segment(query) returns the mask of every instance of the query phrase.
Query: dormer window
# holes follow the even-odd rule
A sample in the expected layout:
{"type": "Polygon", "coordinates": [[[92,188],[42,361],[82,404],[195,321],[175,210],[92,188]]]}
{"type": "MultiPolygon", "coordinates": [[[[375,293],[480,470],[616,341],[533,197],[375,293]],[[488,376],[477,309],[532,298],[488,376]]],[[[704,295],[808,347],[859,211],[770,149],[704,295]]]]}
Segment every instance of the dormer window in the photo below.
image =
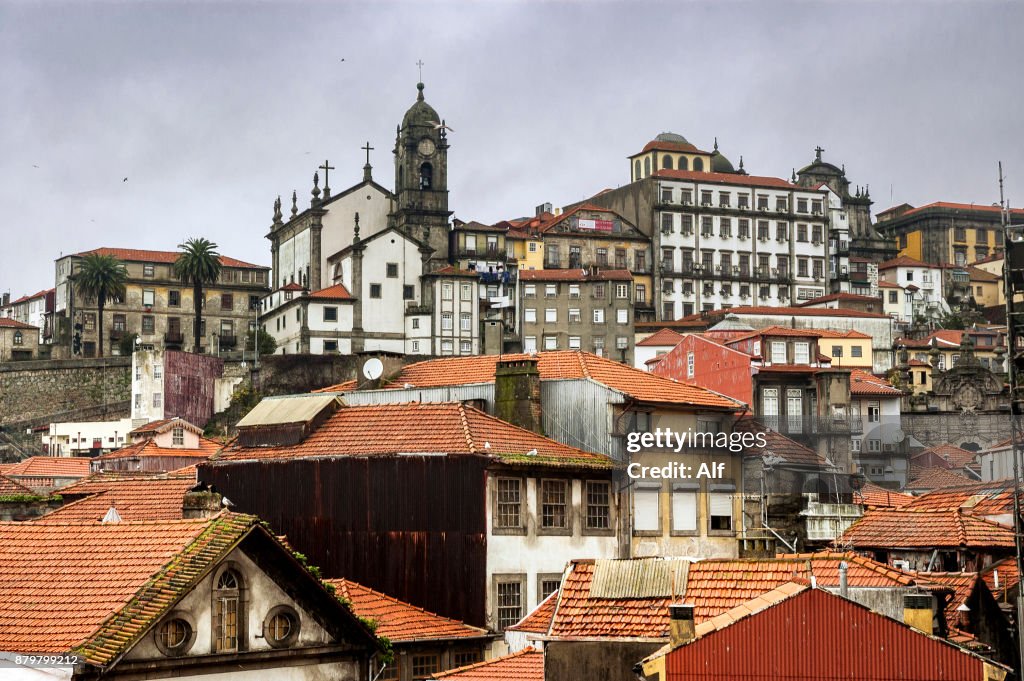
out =
{"type": "Polygon", "coordinates": [[[184,446],[184,429],[181,427],[176,427],[172,429],[172,446],[184,446]]]}

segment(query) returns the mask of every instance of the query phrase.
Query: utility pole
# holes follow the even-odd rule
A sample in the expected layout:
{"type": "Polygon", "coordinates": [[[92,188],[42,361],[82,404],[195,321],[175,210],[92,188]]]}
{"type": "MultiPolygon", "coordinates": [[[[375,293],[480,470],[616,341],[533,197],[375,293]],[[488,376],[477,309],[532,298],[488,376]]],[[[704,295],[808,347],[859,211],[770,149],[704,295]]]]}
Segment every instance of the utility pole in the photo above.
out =
{"type": "MultiPolygon", "coordinates": [[[[1024,431],[1021,426],[1024,415],[1024,389],[1019,384],[1020,373],[1024,371],[1024,352],[1019,341],[1024,334],[1024,310],[1019,310],[1015,299],[1018,288],[1024,293],[1024,276],[1024,232],[1016,234],[1011,223],[1009,207],[1004,195],[1004,181],[1001,162],[999,162],[999,182],[1004,251],[1003,280],[1007,325],[1007,372],[1011,403],[1011,435],[1014,485],[1013,496],[1014,530],[1017,574],[1024,574],[1024,559],[1022,555],[1022,537],[1020,491],[1021,481],[1021,457],[1024,446],[1024,431]]],[[[1018,643],[1018,673],[1024,666],[1024,636],[1021,631],[1024,620],[1024,595],[1018,586],[1018,596],[1016,600],[1016,624],[1018,643]]]]}

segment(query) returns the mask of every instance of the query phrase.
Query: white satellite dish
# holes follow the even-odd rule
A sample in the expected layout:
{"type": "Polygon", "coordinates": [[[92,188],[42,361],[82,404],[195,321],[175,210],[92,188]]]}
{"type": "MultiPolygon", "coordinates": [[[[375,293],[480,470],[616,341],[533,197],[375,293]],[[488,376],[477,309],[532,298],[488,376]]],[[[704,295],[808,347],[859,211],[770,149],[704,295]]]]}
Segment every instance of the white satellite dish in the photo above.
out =
{"type": "Polygon", "coordinates": [[[379,358],[370,358],[363,364],[362,373],[365,378],[369,380],[375,380],[381,377],[383,373],[383,364],[379,358]]]}

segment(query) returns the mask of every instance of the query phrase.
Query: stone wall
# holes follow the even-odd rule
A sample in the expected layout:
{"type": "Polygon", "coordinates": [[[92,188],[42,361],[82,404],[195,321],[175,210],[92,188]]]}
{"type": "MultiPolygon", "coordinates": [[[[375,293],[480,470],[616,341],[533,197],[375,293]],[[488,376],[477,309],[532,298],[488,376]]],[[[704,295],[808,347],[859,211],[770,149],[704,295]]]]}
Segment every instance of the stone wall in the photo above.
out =
{"type": "Polygon", "coordinates": [[[937,413],[903,413],[901,417],[901,428],[908,436],[912,436],[928,447],[948,443],[973,451],[986,448],[1003,441],[1011,437],[1011,421],[1009,413],[937,413]]]}
{"type": "Polygon", "coordinates": [[[92,416],[99,412],[120,411],[131,398],[131,357],[111,357],[110,358],[20,362],[0,364],[0,426],[26,422],[47,423],[52,420],[82,419],[86,413],[92,416]]]}

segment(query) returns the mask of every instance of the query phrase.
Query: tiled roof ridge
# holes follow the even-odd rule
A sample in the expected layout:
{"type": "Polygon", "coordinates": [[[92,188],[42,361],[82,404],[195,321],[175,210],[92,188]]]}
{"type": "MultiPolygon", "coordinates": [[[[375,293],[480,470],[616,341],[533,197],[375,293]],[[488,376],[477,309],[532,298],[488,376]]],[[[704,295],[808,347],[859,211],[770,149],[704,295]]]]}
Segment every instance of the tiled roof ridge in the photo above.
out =
{"type": "Polygon", "coordinates": [[[576,351],[576,358],[580,365],[583,376],[588,379],[593,379],[587,361],[587,359],[582,351],[576,351]]]}
{"type": "Polygon", "coordinates": [[[73,649],[87,661],[98,666],[108,666],[126,652],[138,639],[142,637],[161,615],[180,600],[196,584],[258,524],[259,520],[253,516],[222,511],[209,522],[208,526],[146,582],[120,610],[111,613],[88,638],[73,649]]]}
{"type": "Polygon", "coordinates": [[[459,402],[457,408],[461,426],[467,445],[469,452],[473,453],[477,453],[476,447],[468,419],[468,417],[464,403],[459,402]]]}
{"type": "Polygon", "coordinates": [[[532,646],[528,646],[520,651],[470,664],[465,666],[452,669],[432,675],[434,679],[442,679],[452,675],[487,666],[496,663],[520,657],[526,654],[538,653],[542,652],[532,646]]]}

